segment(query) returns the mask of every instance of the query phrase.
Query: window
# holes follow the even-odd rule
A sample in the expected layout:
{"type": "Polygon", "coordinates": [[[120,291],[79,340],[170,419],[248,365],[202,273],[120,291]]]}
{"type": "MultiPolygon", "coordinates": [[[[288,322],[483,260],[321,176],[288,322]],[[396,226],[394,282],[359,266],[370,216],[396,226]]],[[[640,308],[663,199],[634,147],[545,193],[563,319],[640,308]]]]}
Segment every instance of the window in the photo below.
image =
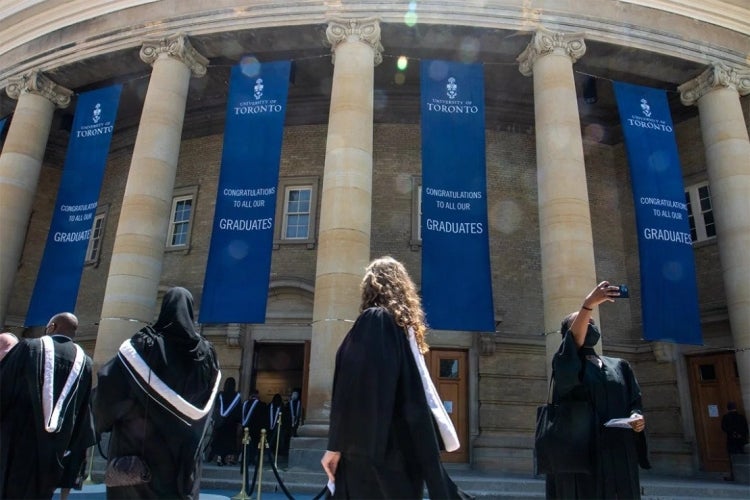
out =
{"type": "Polygon", "coordinates": [[[410,243],[412,250],[418,250],[421,246],[422,242],[421,233],[422,201],[422,186],[421,177],[417,176],[412,178],[412,224],[411,239],[410,243]]]}
{"type": "Polygon", "coordinates": [[[310,215],[312,186],[288,186],[285,191],[283,229],[283,234],[282,239],[294,240],[295,239],[308,239],[310,230],[310,215]]]}
{"type": "Polygon", "coordinates": [[[104,231],[106,217],[107,213],[105,212],[95,215],[86,253],[85,263],[88,264],[99,263],[101,247],[104,231]]]}
{"type": "Polygon", "coordinates": [[[187,188],[180,188],[175,190],[172,203],[171,213],[166,244],[168,249],[184,249],[189,247],[192,226],[194,202],[197,191],[197,187],[189,187],[187,188]]]}
{"type": "Polygon", "coordinates": [[[711,239],[716,237],[716,231],[712,207],[710,188],[707,182],[693,185],[685,189],[685,198],[687,206],[691,235],[692,239],[694,243],[711,239]]]}
{"type": "Polygon", "coordinates": [[[274,248],[278,249],[280,244],[306,244],[309,249],[314,248],[316,229],[317,198],[318,186],[318,177],[287,177],[279,179],[279,192],[282,197],[277,204],[274,234],[274,248]]]}

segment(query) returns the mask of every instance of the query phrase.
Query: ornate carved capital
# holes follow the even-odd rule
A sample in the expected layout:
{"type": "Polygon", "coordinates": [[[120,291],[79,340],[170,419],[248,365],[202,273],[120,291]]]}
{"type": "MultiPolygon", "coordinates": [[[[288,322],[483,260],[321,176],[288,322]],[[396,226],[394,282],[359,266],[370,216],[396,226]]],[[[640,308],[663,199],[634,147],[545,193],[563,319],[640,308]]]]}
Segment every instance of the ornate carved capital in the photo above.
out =
{"type": "Polygon", "coordinates": [[[381,43],[381,34],[379,22],[378,18],[367,18],[363,19],[330,19],[326,31],[326,37],[332,48],[332,61],[335,65],[335,52],[338,45],[345,41],[350,40],[360,41],[369,45],[373,48],[374,54],[374,64],[376,66],[382,62],[382,55],[383,47],[381,43]]]}
{"type": "Polygon", "coordinates": [[[533,73],[533,66],[537,59],[552,53],[563,54],[567,55],[571,60],[574,63],[585,54],[586,49],[583,33],[570,33],[554,32],[541,27],[534,34],[531,42],[517,58],[520,72],[525,76],[531,76],[533,73]]]}
{"type": "Polygon", "coordinates": [[[208,59],[196,51],[194,47],[190,44],[188,37],[183,32],[165,37],[149,39],[145,40],[140,51],[140,56],[143,61],[151,65],[163,54],[176,59],[184,63],[191,71],[194,76],[201,77],[205,75],[207,71],[208,59]]]}
{"type": "Polygon", "coordinates": [[[38,70],[33,70],[23,75],[9,80],[6,90],[7,95],[13,99],[18,99],[22,93],[27,93],[36,94],[46,98],[60,108],[64,108],[69,105],[73,91],[59,85],[51,80],[38,70]]]}
{"type": "Polygon", "coordinates": [[[750,92],[750,69],[746,69],[735,67],[722,63],[715,63],[699,76],[679,86],[678,89],[682,103],[688,106],[696,104],[699,99],[711,91],[717,88],[732,88],[738,91],[739,94],[744,96],[750,92]]]}

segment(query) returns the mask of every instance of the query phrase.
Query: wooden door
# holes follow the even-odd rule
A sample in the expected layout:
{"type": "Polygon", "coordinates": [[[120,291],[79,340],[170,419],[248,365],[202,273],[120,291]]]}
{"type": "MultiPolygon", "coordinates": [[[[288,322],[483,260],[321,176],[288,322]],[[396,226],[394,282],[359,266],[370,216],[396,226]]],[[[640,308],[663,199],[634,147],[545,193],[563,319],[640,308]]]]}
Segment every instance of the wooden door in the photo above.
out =
{"type": "Polygon", "coordinates": [[[457,432],[461,446],[459,450],[451,453],[443,452],[440,456],[444,462],[468,462],[469,458],[468,405],[468,351],[454,350],[431,349],[425,357],[432,379],[457,432]]]}
{"type": "Polygon", "coordinates": [[[696,431],[701,459],[702,469],[709,472],[729,471],[729,460],[726,449],[726,437],[721,428],[721,419],[725,412],[728,401],[734,401],[739,411],[744,414],[736,361],[733,353],[717,353],[719,354],[701,355],[687,358],[691,390],[691,394],[696,431]]]}

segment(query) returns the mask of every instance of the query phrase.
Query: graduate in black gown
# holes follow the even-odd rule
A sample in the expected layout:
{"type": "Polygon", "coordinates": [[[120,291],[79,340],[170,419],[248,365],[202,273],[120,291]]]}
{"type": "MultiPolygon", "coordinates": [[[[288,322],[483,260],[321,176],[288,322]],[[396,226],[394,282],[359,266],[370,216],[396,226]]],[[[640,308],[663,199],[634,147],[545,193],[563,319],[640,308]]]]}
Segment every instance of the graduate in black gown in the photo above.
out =
{"type": "Polygon", "coordinates": [[[459,442],[449,418],[426,371],[423,355],[428,349],[424,336],[426,327],[420,301],[415,287],[404,266],[393,258],[384,257],[371,262],[361,285],[362,298],[360,315],[338,349],[334,374],[328,448],[321,462],[329,478],[335,485],[334,498],[422,499],[425,483],[431,498],[467,498],[457,488],[445,471],[440,461],[440,449],[443,444],[449,452],[459,448],[459,442]]]}
{"type": "Polygon", "coordinates": [[[218,394],[214,409],[214,423],[213,436],[211,444],[211,452],[217,465],[236,465],[239,445],[238,432],[238,427],[241,421],[241,395],[236,389],[236,380],[232,377],[228,377],[225,382],[223,391],[218,394]]]}
{"type": "Polygon", "coordinates": [[[92,361],[72,339],[77,327],[77,320],[72,313],[61,313],[54,316],[47,325],[44,336],[36,339],[21,339],[0,363],[0,491],[0,498],[51,498],[56,487],[81,487],[87,448],[96,442],[89,404],[92,378],[92,361]]]}
{"type": "Polygon", "coordinates": [[[221,376],[213,346],[195,330],[192,295],[185,288],[175,287],[166,291],[157,323],[142,329],[121,345],[117,354],[98,371],[98,384],[93,401],[96,428],[99,433],[111,432],[107,456],[110,462],[116,457],[139,456],[151,470],[151,480],[145,483],[131,486],[107,487],[107,498],[181,498],[185,499],[198,498],[201,473],[200,449],[218,390],[221,376]]]}
{"type": "Polygon", "coordinates": [[[243,429],[248,427],[250,442],[247,447],[247,464],[256,464],[258,456],[258,445],[260,441],[261,430],[267,428],[268,422],[268,414],[267,405],[260,400],[258,389],[253,389],[248,400],[243,403],[241,413],[241,425],[243,429]]]}
{"type": "Polygon", "coordinates": [[[580,310],[567,316],[561,324],[562,343],[552,362],[554,379],[553,402],[574,392],[590,399],[595,412],[594,447],[594,474],[555,474],[546,476],[546,498],[573,499],[640,499],[639,465],[645,469],[649,468],[645,435],[645,420],[642,414],[641,391],[632,369],[626,360],[599,355],[593,350],[601,335],[591,316],[593,308],[605,302],[612,302],[619,294],[618,287],[604,281],[591,291],[584,301],[580,310]],[[604,427],[605,423],[612,418],[633,418],[629,428],[604,427]]]}

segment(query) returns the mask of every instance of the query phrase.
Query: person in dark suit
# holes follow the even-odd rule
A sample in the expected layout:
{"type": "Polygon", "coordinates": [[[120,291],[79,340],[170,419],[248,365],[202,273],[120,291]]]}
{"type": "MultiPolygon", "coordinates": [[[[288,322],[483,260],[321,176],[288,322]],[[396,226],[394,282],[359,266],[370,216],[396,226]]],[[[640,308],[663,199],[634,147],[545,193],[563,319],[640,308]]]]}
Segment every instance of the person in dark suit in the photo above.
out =
{"type": "Polygon", "coordinates": [[[730,401],[727,405],[727,413],[722,417],[721,426],[723,432],[725,432],[727,441],[727,451],[730,461],[730,475],[724,478],[726,481],[735,481],[732,455],[744,454],[744,447],[748,442],[748,423],[744,415],[738,413],[736,402],[730,401]]]}

